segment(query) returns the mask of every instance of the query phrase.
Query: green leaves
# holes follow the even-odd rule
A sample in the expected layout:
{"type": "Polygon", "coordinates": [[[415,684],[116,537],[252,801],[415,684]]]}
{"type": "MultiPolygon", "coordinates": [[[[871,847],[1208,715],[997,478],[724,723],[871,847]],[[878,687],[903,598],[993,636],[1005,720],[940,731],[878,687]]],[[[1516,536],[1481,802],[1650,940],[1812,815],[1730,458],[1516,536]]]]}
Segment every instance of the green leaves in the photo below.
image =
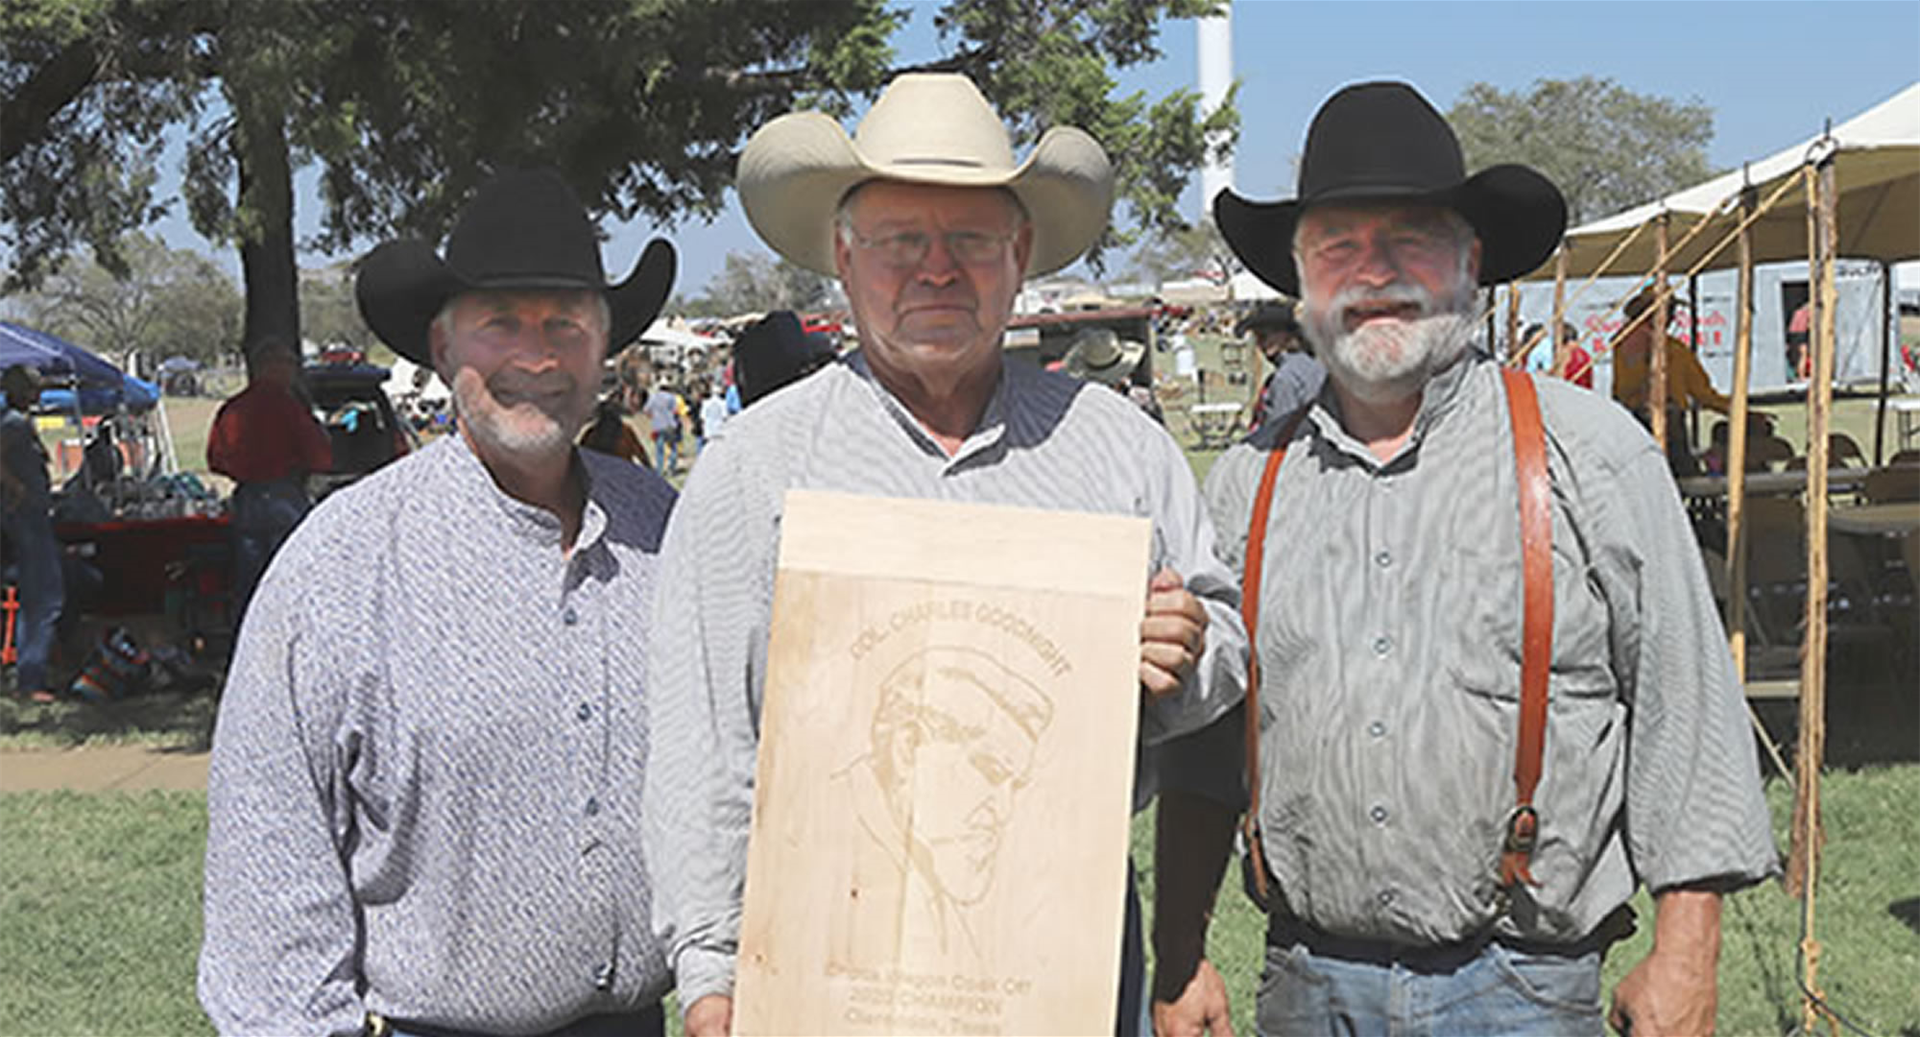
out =
{"type": "MultiPolygon", "coordinates": [[[[731,186],[737,152],[753,129],[798,106],[846,115],[900,70],[891,38],[918,11],[877,0],[286,0],[10,0],[0,11],[0,196],[0,231],[15,253],[14,288],[43,279],[67,253],[85,244],[104,266],[124,270],[117,239],[161,216],[176,200],[153,197],[157,163],[169,135],[184,136],[185,209],[201,234],[242,247],[252,293],[270,309],[295,305],[284,275],[293,258],[263,255],[291,249],[292,205],[274,185],[302,167],[319,166],[323,209],[311,248],[340,251],[397,234],[438,240],[472,189],[504,166],[555,165],[597,213],[665,222],[717,213],[731,186]]],[[[1215,7],[1200,0],[951,0],[932,15],[954,52],[931,66],[970,73],[1025,145],[1053,125],[1081,125],[1101,139],[1116,162],[1123,220],[1151,228],[1178,227],[1177,197],[1208,146],[1192,94],[1115,96],[1114,70],[1158,58],[1162,24],[1215,7]]],[[[1237,118],[1229,109],[1209,121],[1230,143],[1237,118]]],[[[1116,228],[1102,247],[1132,240],[1116,228]]],[[[298,327],[291,312],[273,326],[298,327]]]]}
{"type": "Polygon", "coordinates": [[[1471,84],[1447,115],[1459,136],[1470,172],[1501,162],[1518,162],[1538,168],[1558,185],[1566,196],[1573,225],[1651,200],[1711,176],[1705,153],[1713,134],[1713,110],[1697,100],[1683,103],[1657,96],[1636,94],[1607,78],[1585,76],[1570,81],[1540,80],[1527,93],[1505,92],[1485,83],[1471,84]]]}

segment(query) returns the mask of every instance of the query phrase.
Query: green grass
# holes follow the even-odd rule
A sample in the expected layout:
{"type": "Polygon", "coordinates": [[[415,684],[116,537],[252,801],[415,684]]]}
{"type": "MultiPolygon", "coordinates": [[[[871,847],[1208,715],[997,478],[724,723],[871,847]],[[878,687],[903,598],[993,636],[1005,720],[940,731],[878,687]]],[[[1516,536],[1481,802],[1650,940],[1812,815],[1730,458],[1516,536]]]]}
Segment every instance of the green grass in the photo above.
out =
{"type": "MultiPolygon", "coordinates": [[[[194,969],[200,935],[200,867],[205,835],[204,797],[198,793],[20,793],[0,796],[0,960],[8,963],[8,980],[0,985],[0,1034],[196,1034],[208,1032],[194,995],[194,969]]],[[[1920,1034],[1920,877],[1913,865],[1920,842],[1920,764],[1830,772],[1824,779],[1827,837],[1815,930],[1823,947],[1821,982],[1832,1004],[1873,1034],[1920,1034]]],[[[1736,1035],[1785,1034],[1796,1030],[1800,1015],[1796,958],[1799,906],[1773,883],[1728,898],[1721,965],[1719,1032],[1736,1035]]],[[[1232,868],[1220,895],[1209,952],[1230,985],[1236,1033],[1250,1034],[1263,942],[1262,921],[1238,890],[1238,870],[1232,868]]],[[[1641,932],[1615,949],[1605,969],[1609,988],[1646,952],[1652,911],[1641,898],[1641,932]]],[[[1151,814],[1135,821],[1134,842],[1145,897],[1152,895],[1151,814]]],[[[1791,788],[1776,779],[1767,788],[1783,848],[1791,788]]]]}
{"type": "MultiPolygon", "coordinates": [[[[1915,869],[1916,850],[1920,850],[1920,815],[1912,807],[1920,798],[1920,764],[1830,772],[1822,779],[1827,837],[1814,929],[1823,947],[1819,979],[1830,1003],[1856,1024],[1875,1034],[1920,1035],[1920,875],[1915,869]]],[[[1720,975],[1718,1032],[1729,1036],[1796,1033],[1800,1018],[1797,953],[1800,905],[1777,883],[1767,883],[1729,897],[1725,907],[1720,975]]],[[[1254,997],[1264,945],[1263,921],[1240,891],[1237,865],[1222,883],[1208,953],[1229,984],[1235,1033],[1253,1034],[1254,997]]],[[[1645,955],[1651,944],[1652,904],[1643,892],[1634,901],[1640,917],[1638,933],[1614,948],[1603,971],[1608,992],[1645,955]]],[[[1791,814],[1791,785],[1774,779],[1767,789],[1782,853],[1788,844],[1786,828],[1791,814]]],[[[1150,816],[1135,819],[1134,850],[1146,898],[1152,887],[1150,816]]]]}
{"type": "Polygon", "coordinates": [[[88,745],[142,745],[164,749],[203,751],[209,749],[219,699],[211,693],[150,694],[98,706],[68,695],[51,704],[35,704],[10,697],[0,698],[0,748],[69,748],[88,745]]]}
{"type": "Polygon", "coordinates": [[[203,794],[150,792],[137,794],[18,793],[0,797],[0,891],[0,956],[9,973],[0,987],[0,1033],[97,1035],[198,1034],[211,1031],[194,996],[195,961],[201,933],[200,879],[205,833],[203,794]]]}

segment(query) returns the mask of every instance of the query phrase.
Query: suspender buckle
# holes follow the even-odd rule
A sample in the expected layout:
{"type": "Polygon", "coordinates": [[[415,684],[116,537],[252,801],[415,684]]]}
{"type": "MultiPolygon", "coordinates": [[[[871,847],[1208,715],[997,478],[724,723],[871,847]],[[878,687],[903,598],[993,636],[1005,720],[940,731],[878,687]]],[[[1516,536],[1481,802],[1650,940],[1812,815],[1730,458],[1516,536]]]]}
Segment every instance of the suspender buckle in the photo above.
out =
{"type": "Polygon", "coordinates": [[[1501,887],[1511,889],[1523,884],[1530,886],[1539,885],[1530,872],[1530,859],[1538,839],[1538,814],[1530,804],[1521,804],[1510,816],[1500,864],[1501,887]]]}
{"type": "Polygon", "coordinates": [[[1509,818],[1504,848],[1505,852],[1530,856],[1536,847],[1538,836],[1538,813],[1532,805],[1523,805],[1516,808],[1509,818]]]}

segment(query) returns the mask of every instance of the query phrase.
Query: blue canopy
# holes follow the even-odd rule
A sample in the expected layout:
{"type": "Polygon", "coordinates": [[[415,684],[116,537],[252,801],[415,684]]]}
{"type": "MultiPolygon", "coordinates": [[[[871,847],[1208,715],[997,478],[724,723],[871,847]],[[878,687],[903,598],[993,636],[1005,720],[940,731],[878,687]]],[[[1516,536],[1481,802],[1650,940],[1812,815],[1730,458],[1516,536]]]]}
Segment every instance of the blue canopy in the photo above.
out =
{"type": "Polygon", "coordinates": [[[77,402],[83,414],[109,413],[123,407],[136,411],[151,409],[161,397],[155,384],[129,376],[93,353],[48,333],[0,320],[0,370],[20,363],[31,367],[46,377],[69,383],[71,387],[50,387],[40,394],[43,407],[71,411],[77,402]]]}

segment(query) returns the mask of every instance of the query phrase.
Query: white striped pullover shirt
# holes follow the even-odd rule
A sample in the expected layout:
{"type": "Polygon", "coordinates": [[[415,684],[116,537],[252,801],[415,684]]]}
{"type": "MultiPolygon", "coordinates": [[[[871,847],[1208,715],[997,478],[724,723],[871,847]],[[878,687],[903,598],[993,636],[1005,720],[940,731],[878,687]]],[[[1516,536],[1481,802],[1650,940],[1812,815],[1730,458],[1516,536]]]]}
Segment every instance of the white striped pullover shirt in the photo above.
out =
{"type": "MultiPolygon", "coordinates": [[[[643,804],[649,860],[655,862],[655,918],[674,966],[681,1005],[732,990],[782,496],[791,487],[881,496],[1014,505],[1146,517],[1153,523],[1151,568],[1171,567],[1209,613],[1206,653],[1181,692],[1142,707],[1141,740],[1148,745],[1203,727],[1240,701],[1246,654],[1235,583],[1215,554],[1212,530],[1184,456],[1166,432],[1125,398],[1105,388],[1009,362],[977,429],[949,457],[872,375],[858,352],[735,415],[704,453],[686,484],[663,548],[663,580],[652,626],[653,752],[643,804]]],[[[1136,780],[1136,804],[1152,793],[1149,756],[1136,780]]]]}

